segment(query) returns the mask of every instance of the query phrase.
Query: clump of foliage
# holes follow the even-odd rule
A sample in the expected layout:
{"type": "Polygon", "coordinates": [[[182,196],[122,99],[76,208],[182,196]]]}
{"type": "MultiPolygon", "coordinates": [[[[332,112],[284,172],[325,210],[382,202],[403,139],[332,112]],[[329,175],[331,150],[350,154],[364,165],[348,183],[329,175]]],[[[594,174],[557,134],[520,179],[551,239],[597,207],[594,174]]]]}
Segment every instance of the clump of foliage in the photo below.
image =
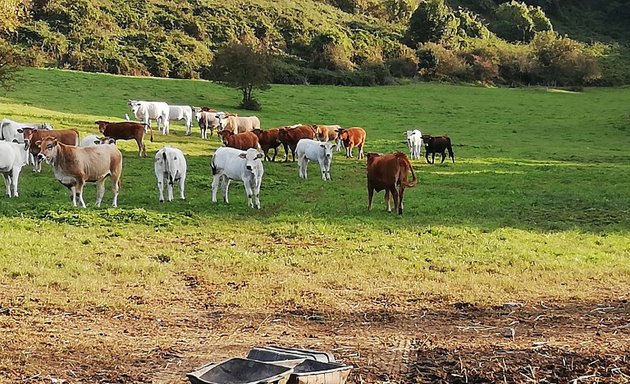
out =
{"type": "Polygon", "coordinates": [[[540,7],[529,6],[522,2],[513,0],[502,4],[496,9],[496,16],[497,20],[493,23],[492,29],[498,36],[509,41],[518,42],[518,41],[529,42],[537,32],[552,31],[553,29],[551,22],[540,7]]]}

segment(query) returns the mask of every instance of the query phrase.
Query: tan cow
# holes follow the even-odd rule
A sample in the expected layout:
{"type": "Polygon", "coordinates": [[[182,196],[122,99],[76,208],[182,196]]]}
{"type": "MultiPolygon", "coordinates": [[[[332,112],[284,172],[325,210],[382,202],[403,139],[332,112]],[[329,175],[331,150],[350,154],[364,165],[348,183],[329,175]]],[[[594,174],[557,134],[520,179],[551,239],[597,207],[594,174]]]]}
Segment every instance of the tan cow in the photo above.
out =
{"type": "Polygon", "coordinates": [[[397,153],[381,155],[374,153],[367,153],[367,177],[368,199],[368,210],[371,210],[373,194],[377,191],[385,190],[385,198],[388,212],[391,212],[390,194],[393,196],[395,208],[399,214],[403,214],[403,205],[404,189],[407,187],[414,187],[417,183],[417,179],[412,167],[407,157],[404,153],[398,152],[397,153]],[[412,182],[408,182],[408,174],[410,170],[413,178],[412,182]],[[395,187],[399,188],[398,192],[395,187]]]}
{"type": "Polygon", "coordinates": [[[30,130],[24,129],[24,137],[29,153],[33,158],[33,172],[41,172],[41,161],[39,157],[40,149],[38,145],[34,145],[32,144],[42,140],[46,137],[51,137],[55,138],[60,142],[67,145],[78,146],[79,144],[79,134],[76,129],[60,130],[30,130]]]}
{"type": "Polygon", "coordinates": [[[241,117],[235,114],[231,115],[227,114],[226,117],[220,117],[217,115],[219,118],[219,130],[227,130],[232,132],[236,134],[238,133],[249,132],[255,129],[260,129],[261,127],[259,118],[255,116],[241,117]]]}
{"type": "Polygon", "coordinates": [[[338,131],[342,127],[338,125],[315,125],[316,132],[316,136],[318,140],[323,142],[334,141],[336,145],[336,150],[338,153],[341,149],[341,141],[338,136],[338,131]]]}
{"type": "Polygon", "coordinates": [[[35,143],[40,149],[38,157],[52,165],[54,174],[57,180],[71,190],[73,205],[77,207],[77,196],[82,208],[86,207],[83,197],[83,187],[86,182],[95,182],[97,190],[96,205],[98,208],[102,201],[105,189],[104,184],[106,178],[110,176],[112,180],[112,189],[114,194],[112,206],[116,208],[122,170],[122,154],[115,145],[101,145],[90,147],[76,147],[63,144],[57,138],[47,137],[35,143]]]}

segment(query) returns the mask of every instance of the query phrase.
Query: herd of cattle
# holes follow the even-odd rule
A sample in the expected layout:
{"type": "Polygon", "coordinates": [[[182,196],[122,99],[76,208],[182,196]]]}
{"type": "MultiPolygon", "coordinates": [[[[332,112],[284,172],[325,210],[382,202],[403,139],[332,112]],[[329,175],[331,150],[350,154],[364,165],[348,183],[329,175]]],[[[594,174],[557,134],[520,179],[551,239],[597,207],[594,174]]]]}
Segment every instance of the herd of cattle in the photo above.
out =
{"type": "MultiPolygon", "coordinates": [[[[217,149],[212,157],[212,201],[216,203],[218,189],[222,190],[224,202],[228,203],[228,189],[231,180],[244,182],[249,206],[260,209],[260,189],[264,172],[263,161],[275,161],[280,145],[284,148],[286,162],[290,152],[293,162],[297,157],[299,177],[306,179],[309,160],[319,163],[322,180],[331,180],[330,171],[334,150],[340,151],[343,145],[347,158],[353,157],[353,148],[357,147],[359,159],[363,158],[367,131],[358,127],[344,129],[337,125],[308,125],[302,124],[262,130],[259,119],[255,116],[244,117],[207,108],[193,108],[189,106],[175,106],[162,102],[130,100],[129,105],[136,121],[131,121],[127,114],[124,122],[95,121],[101,135],[87,135],[81,140],[76,129],[54,130],[50,124],[21,123],[6,119],[0,121],[0,172],[4,177],[7,195],[17,197],[19,173],[24,165],[33,163],[34,171],[40,172],[42,160],[51,165],[56,179],[69,189],[74,206],[86,207],[83,197],[83,187],[86,182],[95,182],[97,189],[96,205],[100,206],[104,193],[105,178],[111,177],[114,196],[112,206],[117,206],[122,170],[122,154],[115,145],[117,140],[136,140],[139,156],[146,156],[145,134],[150,131],[150,140],[154,141],[151,120],[156,120],[158,129],[166,136],[169,132],[169,120],[184,120],[187,135],[191,135],[193,117],[197,120],[204,141],[216,131],[224,146],[217,149]]],[[[417,179],[409,160],[404,153],[385,154],[367,153],[368,208],[371,209],[373,192],[384,190],[387,210],[391,212],[391,196],[397,212],[402,215],[404,188],[416,186],[417,179]],[[408,172],[412,173],[412,182],[408,181],[408,172]]],[[[167,200],[172,202],[174,184],[179,183],[180,198],[185,199],[184,189],[187,167],[184,153],[176,148],[165,146],[155,154],[154,166],[160,201],[164,201],[164,184],[168,185],[167,200]]],[[[443,163],[447,152],[454,163],[454,156],[449,136],[432,136],[413,130],[404,132],[412,159],[419,159],[423,146],[427,163],[434,163],[436,153],[441,154],[443,163]]]]}

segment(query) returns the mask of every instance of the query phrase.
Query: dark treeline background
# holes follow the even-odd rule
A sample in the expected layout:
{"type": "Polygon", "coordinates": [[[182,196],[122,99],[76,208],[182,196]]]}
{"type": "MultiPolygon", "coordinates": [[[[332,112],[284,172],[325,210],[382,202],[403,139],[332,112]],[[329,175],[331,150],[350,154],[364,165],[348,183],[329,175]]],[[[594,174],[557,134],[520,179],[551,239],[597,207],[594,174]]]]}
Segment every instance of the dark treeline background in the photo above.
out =
{"type": "Polygon", "coordinates": [[[221,47],[236,39],[246,39],[274,55],[272,74],[274,83],[360,85],[392,84],[405,78],[502,84],[513,86],[538,84],[560,86],[617,85],[630,84],[630,0],[528,0],[524,2],[492,0],[315,0],[245,1],[223,0],[6,0],[0,8],[0,52],[18,65],[45,66],[132,75],[147,75],[182,78],[210,78],[213,54],[221,47]]]}

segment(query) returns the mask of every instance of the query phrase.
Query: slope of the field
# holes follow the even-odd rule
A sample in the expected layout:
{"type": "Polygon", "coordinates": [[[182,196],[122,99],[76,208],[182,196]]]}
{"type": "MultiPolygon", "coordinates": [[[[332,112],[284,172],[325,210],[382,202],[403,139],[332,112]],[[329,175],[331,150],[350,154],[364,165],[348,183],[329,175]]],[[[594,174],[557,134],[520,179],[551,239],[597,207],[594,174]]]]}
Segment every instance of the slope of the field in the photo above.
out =
{"type": "MultiPolygon", "coordinates": [[[[258,114],[264,128],[300,123],[326,123],[365,127],[368,152],[407,151],[402,132],[413,127],[432,134],[448,133],[454,142],[455,162],[427,166],[424,160],[412,162],[420,184],[406,192],[404,216],[385,213],[382,193],[376,196],[374,210],[367,212],[365,161],[334,156],[331,182],[322,182],[313,163],[308,181],[298,180],[296,163],[266,163],[259,211],[248,208],[241,183],[232,183],[230,205],[210,203],[210,156],[220,143],[215,136],[201,141],[197,127],[192,137],[185,137],[180,122],[168,138],[156,133],[147,158],[137,158],[135,144],[123,141],[124,166],[119,208],[94,208],[94,186],[86,186],[87,210],[72,209],[65,189],[55,180],[47,164],[40,175],[23,168],[19,198],[0,198],[0,373],[10,382],[62,379],[71,382],[183,382],[183,372],[208,361],[243,353],[254,344],[277,343],[334,349],[337,354],[356,365],[353,382],[399,379],[408,374],[440,380],[440,372],[430,373],[420,352],[425,350],[445,358],[444,373],[462,375],[466,364],[484,381],[502,381],[500,374],[521,382],[525,366],[538,364],[531,342],[546,341],[547,354],[558,358],[540,366],[566,381],[594,370],[591,357],[604,355],[609,382],[621,382],[611,354],[628,357],[628,293],[630,289],[630,153],[629,89],[588,89],[583,93],[538,89],[492,89],[434,84],[416,84],[407,86],[370,88],[276,86],[259,96],[264,109],[258,114]],[[190,162],[185,201],[158,204],[152,156],[164,143],[182,148],[190,162]],[[488,356],[506,349],[520,352],[510,355],[487,363],[494,373],[476,366],[481,352],[488,356]],[[558,371],[567,358],[575,359],[575,366],[558,371]],[[408,364],[399,371],[386,371],[391,364],[408,364]],[[504,330],[518,329],[506,340],[504,330]]],[[[77,128],[83,133],[97,133],[94,120],[119,120],[128,112],[127,99],[156,99],[238,112],[239,93],[208,82],[124,77],[53,70],[27,69],[16,89],[0,98],[0,117],[23,121],[49,121],[58,129],[77,128]]],[[[112,202],[109,189],[104,202],[112,202]]]]}

